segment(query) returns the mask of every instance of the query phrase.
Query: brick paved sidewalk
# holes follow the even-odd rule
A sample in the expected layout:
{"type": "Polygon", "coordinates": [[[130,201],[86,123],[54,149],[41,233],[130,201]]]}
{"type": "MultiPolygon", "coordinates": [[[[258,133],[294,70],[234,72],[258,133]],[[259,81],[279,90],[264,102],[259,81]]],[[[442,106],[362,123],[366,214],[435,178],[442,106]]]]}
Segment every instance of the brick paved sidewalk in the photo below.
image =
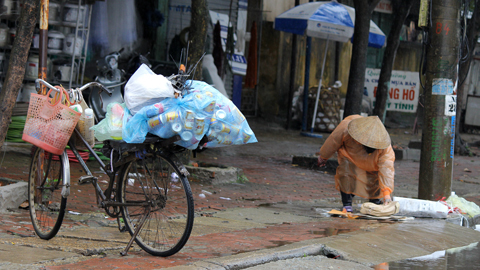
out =
{"type": "MultiPolygon", "coordinates": [[[[186,245],[178,254],[167,258],[153,257],[135,246],[128,256],[122,258],[119,254],[129,237],[117,231],[115,220],[103,217],[103,210],[96,207],[93,187],[89,185],[79,186],[75,179],[82,174],[78,165],[72,162],[72,193],[68,199],[66,219],[58,236],[47,242],[34,237],[27,210],[18,209],[13,212],[0,214],[0,244],[9,247],[25,246],[46,251],[54,249],[72,253],[72,257],[67,259],[59,258],[28,264],[39,266],[43,265],[50,269],[90,269],[94,267],[101,269],[122,268],[149,269],[188,264],[207,258],[218,257],[281,246],[290,243],[375,227],[389,225],[369,220],[350,220],[325,216],[326,210],[342,208],[339,195],[334,186],[333,175],[319,170],[302,168],[291,164],[292,157],[298,155],[311,156],[318,150],[325,138],[321,139],[304,137],[297,131],[289,131],[260,122],[252,121],[252,127],[259,141],[257,144],[211,149],[201,152],[192,160],[237,167],[242,169],[249,182],[212,185],[192,180],[191,184],[195,201],[196,221],[193,233],[186,245]],[[246,209],[278,215],[302,218],[302,220],[266,223],[247,216],[238,218],[256,225],[239,228],[234,227],[240,220],[224,220],[221,216],[237,208],[246,209]],[[78,242],[85,241],[85,247],[70,248],[78,242]],[[74,233],[83,231],[90,232],[90,238],[74,233]]],[[[480,205],[480,160],[478,156],[468,157],[455,157],[452,188],[459,195],[480,205]]],[[[396,173],[394,196],[417,197],[419,161],[400,160],[395,163],[396,173]]],[[[0,153],[0,177],[22,180],[27,180],[29,161],[28,150],[16,150],[0,153]]],[[[406,147],[409,140],[419,139],[419,135],[411,135],[407,129],[390,130],[393,143],[406,147]]],[[[469,140],[473,142],[479,137],[470,135],[469,140]]],[[[0,257],[0,264],[8,262],[0,257]]],[[[478,152],[476,147],[471,149],[478,152]]],[[[361,203],[362,199],[354,202],[361,203]]]]}

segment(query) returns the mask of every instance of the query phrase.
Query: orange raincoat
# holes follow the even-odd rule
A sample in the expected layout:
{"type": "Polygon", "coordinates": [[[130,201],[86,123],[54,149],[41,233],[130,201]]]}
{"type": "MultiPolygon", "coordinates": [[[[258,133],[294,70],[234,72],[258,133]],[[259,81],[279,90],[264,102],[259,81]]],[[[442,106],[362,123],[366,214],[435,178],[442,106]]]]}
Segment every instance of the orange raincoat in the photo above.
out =
{"type": "Polygon", "coordinates": [[[320,157],[326,160],[338,152],[338,158],[339,166],[336,171],[335,180],[336,189],[345,193],[357,195],[364,198],[371,199],[376,199],[381,198],[392,193],[394,188],[394,166],[395,156],[391,145],[385,149],[378,149],[369,155],[362,145],[351,137],[348,132],[348,125],[352,119],[363,117],[359,115],[352,115],[345,118],[336,128],[327,139],[320,150],[320,157]]]}

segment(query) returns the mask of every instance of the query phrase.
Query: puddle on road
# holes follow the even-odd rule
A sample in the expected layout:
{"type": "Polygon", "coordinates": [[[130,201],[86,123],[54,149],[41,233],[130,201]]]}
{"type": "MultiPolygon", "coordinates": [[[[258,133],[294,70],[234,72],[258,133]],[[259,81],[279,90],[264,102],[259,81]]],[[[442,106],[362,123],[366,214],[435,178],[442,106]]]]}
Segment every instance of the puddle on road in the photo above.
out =
{"type": "Polygon", "coordinates": [[[259,204],[258,207],[270,207],[275,204],[271,203],[262,203],[264,204],[259,204]]]}
{"type": "Polygon", "coordinates": [[[345,233],[347,233],[353,231],[352,229],[343,229],[329,228],[325,228],[327,229],[316,231],[312,231],[312,234],[316,235],[331,236],[340,234],[345,233]]]}
{"type": "Polygon", "coordinates": [[[264,248],[271,249],[269,248],[274,248],[286,245],[293,243],[292,241],[273,240],[268,241],[274,245],[272,246],[269,245],[264,248]]]}
{"type": "Polygon", "coordinates": [[[388,267],[384,264],[373,267],[373,269],[404,270],[404,269],[419,270],[467,269],[478,269],[480,262],[480,241],[467,246],[449,249],[445,251],[438,251],[429,255],[388,263],[388,267]]]}

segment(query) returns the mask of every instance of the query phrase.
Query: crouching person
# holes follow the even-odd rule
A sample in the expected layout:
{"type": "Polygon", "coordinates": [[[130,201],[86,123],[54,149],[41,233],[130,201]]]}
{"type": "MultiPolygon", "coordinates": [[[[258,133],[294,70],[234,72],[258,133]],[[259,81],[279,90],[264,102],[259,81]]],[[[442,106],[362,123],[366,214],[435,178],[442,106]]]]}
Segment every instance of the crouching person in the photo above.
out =
{"type": "Polygon", "coordinates": [[[394,167],[395,155],[391,145],[390,137],[383,124],[377,116],[363,117],[359,115],[352,115],[345,118],[328,137],[319,152],[318,163],[320,167],[325,166],[327,160],[337,152],[339,165],[336,171],[335,180],[336,189],[340,191],[343,205],[343,212],[352,212],[352,200],[355,195],[362,197],[376,204],[382,204],[382,198],[385,205],[391,202],[391,194],[394,188],[394,167]]]}

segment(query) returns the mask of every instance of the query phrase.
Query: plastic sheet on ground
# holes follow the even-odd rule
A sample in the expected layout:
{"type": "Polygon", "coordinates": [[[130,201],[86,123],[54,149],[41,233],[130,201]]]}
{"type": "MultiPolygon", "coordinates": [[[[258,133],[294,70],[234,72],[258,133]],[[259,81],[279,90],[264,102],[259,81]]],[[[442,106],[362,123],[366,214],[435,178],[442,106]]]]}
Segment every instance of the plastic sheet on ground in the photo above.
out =
{"type": "Polygon", "coordinates": [[[480,215],[480,207],[473,202],[468,201],[452,192],[451,196],[446,200],[446,203],[450,205],[454,208],[458,208],[462,211],[459,212],[462,214],[466,214],[471,217],[473,217],[477,215],[480,215]]]}
{"type": "Polygon", "coordinates": [[[123,140],[129,143],[140,143],[144,141],[147,134],[150,133],[166,139],[178,134],[182,139],[175,144],[192,150],[197,148],[205,134],[208,140],[201,146],[209,148],[258,142],[256,138],[243,115],[231,101],[213,87],[202,81],[190,80],[182,98],[167,98],[157,103],[141,108],[133,117],[126,108],[123,123],[123,140]]]}

